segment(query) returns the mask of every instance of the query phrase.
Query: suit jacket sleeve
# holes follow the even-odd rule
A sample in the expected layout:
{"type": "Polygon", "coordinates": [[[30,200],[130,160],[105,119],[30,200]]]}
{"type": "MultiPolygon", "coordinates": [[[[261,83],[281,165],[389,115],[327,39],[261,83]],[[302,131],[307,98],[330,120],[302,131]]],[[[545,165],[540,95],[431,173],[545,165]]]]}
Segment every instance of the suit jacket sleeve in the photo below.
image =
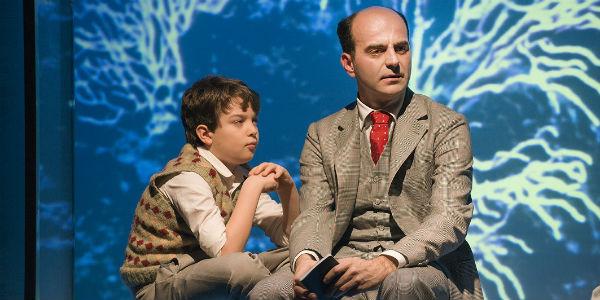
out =
{"type": "Polygon", "coordinates": [[[325,171],[322,152],[321,150],[322,144],[317,132],[317,122],[310,125],[300,160],[300,171],[302,185],[300,191],[301,200],[300,205],[301,212],[293,224],[290,237],[290,257],[293,258],[301,251],[305,249],[313,250],[322,256],[331,253],[332,249],[335,216],[333,192],[325,171]]]}
{"type": "Polygon", "coordinates": [[[470,194],[472,182],[472,156],[470,136],[467,123],[463,116],[453,113],[444,116],[437,126],[429,129],[434,129],[433,156],[433,169],[430,202],[430,211],[417,228],[409,233],[397,243],[393,249],[403,254],[408,259],[408,266],[424,265],[441,257],[451,252],[460,246],[465,239],[473,211],[470,194]]]}

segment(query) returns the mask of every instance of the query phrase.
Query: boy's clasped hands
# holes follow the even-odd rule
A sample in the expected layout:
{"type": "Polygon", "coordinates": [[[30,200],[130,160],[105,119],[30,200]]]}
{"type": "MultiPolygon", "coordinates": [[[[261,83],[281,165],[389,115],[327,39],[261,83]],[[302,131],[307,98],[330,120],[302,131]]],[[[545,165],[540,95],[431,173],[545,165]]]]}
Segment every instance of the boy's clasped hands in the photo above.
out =
{"type": "Polygon", "coordinates": [[[264,162],[259,165],[251,169],[248,174],[250,176],[245,180],[244,184],[248,184],[262,186],[262,192],[270,192],[274,191],[279,192],[285,191],[293,187],[294,187],[294,182],[288,171],[280,165],[269,162],[264,162]]]}

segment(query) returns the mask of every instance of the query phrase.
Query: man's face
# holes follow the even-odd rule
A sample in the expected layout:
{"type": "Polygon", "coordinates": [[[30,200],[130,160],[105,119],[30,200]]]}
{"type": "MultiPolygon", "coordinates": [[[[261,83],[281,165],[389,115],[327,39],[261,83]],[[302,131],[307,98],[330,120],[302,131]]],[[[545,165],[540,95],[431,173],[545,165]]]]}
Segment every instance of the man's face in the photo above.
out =
{"type": "Polygon", "coordinates": [[[204,141],[207,148],[228,167],[232,169],[242,164],[249,162],[253,157],[258,143],[259,135],[256,114],[250,106],[244,112],[241,107],[241,98],[237,101],[234,101],[227,112],[220,114],[217,128],[212,132],[207,132],[208,142],[204,141]]]}
{"type": "Polygon", "coordinates": [[[404,95],[410,78],[411,66],[411,58],[406,26],[400,16],[394,11],[379,7],[373,7],[365,10],[356,15],[353,21],[351,30],[355,46],[355,50],[353,55],[346,53],[342,54],[341,62],[344,68],[349,75],[356,78],[358,86],[358,90],[361,101],[373,108],[383,108],[404,95]]]}

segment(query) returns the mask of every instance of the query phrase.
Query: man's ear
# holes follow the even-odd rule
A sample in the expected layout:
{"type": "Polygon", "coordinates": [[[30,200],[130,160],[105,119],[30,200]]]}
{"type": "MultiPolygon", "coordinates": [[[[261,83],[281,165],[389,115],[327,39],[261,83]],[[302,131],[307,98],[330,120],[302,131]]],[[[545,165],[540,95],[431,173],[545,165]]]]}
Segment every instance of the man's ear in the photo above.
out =
{"type": "Polygon", "coordinates": [[[349,53],[342,53],[340,60],[340,62],[342,66],[348,75],[352,77],[355,77],[355,72],[353,64],[352,57],[349,53]]]}
{"type": "Polygon", "coordinates": [[[196,127],[195,133],[202,143],[207,147],[210,147],[212,144],[212,140],[213,134],[206,125],[202,124],[201,124],[196,127]]]}

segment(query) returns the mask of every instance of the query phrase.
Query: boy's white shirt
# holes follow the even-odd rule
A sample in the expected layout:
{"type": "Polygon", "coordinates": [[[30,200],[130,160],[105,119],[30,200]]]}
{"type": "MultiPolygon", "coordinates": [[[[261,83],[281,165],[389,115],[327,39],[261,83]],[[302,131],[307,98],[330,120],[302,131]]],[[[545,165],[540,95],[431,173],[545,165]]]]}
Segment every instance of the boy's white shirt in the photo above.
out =
{"type": "MultiPolygon", "coordinates": [[[[192,172],[182,172],[162,185],[159,189],[173,204],[176,210],[184,219],[197,239],[202,250],[211,257],[218,257],[227,239],[224,220],[220,213],[220,210],[216,204],[209,185],[199,174],[192,172]]],[[[282,246],[288,246],[288,237],[284,234],[283,221],[283,212],[281,204],[277,203],[267,193],[261,193],[252,223],[262,228],[275,244],[282,246]]],[[[236,190],[247,175],[247,170],[241,167],[236,168],[233,173],[215,156],[209,151],[202,147],[198,147],[199,154],[212,165],[222,178],[231,195],[236,190]]]]}

